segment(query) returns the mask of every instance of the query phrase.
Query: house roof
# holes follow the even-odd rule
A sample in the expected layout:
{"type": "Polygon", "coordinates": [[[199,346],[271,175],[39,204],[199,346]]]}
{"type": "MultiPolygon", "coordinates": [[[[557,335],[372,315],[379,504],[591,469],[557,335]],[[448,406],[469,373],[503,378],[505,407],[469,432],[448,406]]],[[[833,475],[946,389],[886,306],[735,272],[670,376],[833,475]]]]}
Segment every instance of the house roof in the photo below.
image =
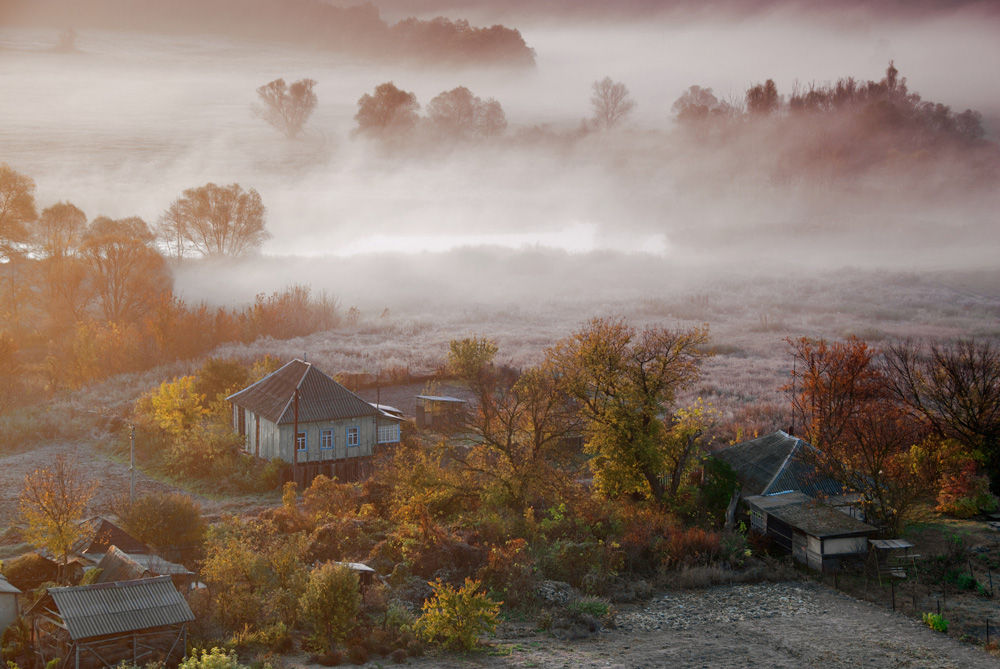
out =
{"type": "Polygon", "coordinates": [[[779,430],[775,433],[737,444],[713,453],[713,456],[728,463],[736,473],[742,484],[744,496],[777,494],[793,491],[801,491],[811,496],[832,496],[844,494],[843,487],[828,477],[819,477],[808,460],[809,451],[816,451],[810,444],[779,430]]]}
{"type": "Polygon", "coordinates": [[[0,594],[22,594],[22,591],[14,586],[2,575],[0,575],[0,594]]]}
{"type": "MultiPolygon", "coordinates": [[[[139,554],[152,554],[152,549],[147,545],[134,538],[117,525],[101,517],[94,517],[80,522],[81,536],[70,548],[69,554],[82,555],[87,555],[89,559],[93,559],[94,554],[103,555],[114,545],[127,552],[139,554]]],[[[37,552],[48,560],[60,561],[49,549],[43,549],[37,552]]]]}
{"type": "Polygon", "coordinates": [[[453,397],[449,396],[427,396],[421,395],[416,397],[417,399],[428,400],[434,402],[442,402],[462,404],[467,404],[467,401],[460,398],[453,397]]]}
{"type": "Polygon", "coordinates": [[[188,604],[173,585],[169,575],[154,578],[84,586],[52,588],[28,611],[29,615],[39,613],[54,606],[73,640],[111,634],[115,634],[192,621],[194,617],[188,604]]]}
{"type": "Polygon", "coordinates": [[[302,423],[380,415],[378,409],[351,392],[309,363],[296,359],[247,388],[230,396],[226,399],[275,424],[292,424],[295,420],[295,394],[298,389],[298,421],[302,423]]]}
{"type": "Polygon", "coordinates": [[[877,532],[876,528],[820,502],[800,491],[774,495],[759,495],[746,498],[747,503],[788,524],[810,535],[820,538],[863,535],[877,532]]]}
{"type": "Polygon", "coordinates": [[[96,566],[102,570],[96,581],[100,583],[131,580],[152,576],[167,575],[194,575],[191,571],[182,565],[170,562],[156,555],[138,554],[128,554],[114,546],[106,553],[96,566]]]}
{"type": "Polygon", "coordinates": [[[130,553],[147,554],[152,552],[151,548],[130,535],[118,526],[101,517],[95,517],[80,523],[84,534],[73,546],[71,551],[78,554],[107,553],[112,546],[117,546],[122,550],[130,553]]]}

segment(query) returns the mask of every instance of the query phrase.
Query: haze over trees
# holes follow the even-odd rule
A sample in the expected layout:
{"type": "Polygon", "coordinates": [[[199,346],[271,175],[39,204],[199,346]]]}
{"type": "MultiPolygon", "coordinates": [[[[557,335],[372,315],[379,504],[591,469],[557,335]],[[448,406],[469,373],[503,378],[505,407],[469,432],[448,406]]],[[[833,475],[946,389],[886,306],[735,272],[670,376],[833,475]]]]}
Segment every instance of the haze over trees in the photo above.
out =
{"type": "Polygon", "coordinates": [[[485,101],[471,93],[468,88],[462,86],[439,94],[428,103],[427,109],[428,117],[437,131],[443,135],[458,139],[463,139],[475,135],[486,137],[492,137],[503,133],[507,126],[506,116],[499,102],[493,98],[489,98],[485,101]]]}
{"type": "Polygon", "coordinates": [[[281,77],[257,89],[259,101],[251,106],[253,113],[277,129],[290,139],[293,139],[302,133],[305,125],[316,106],[318,101],[313,89],[317,82],[308,78],[297,81],[289,85],[281,77]]]}
{"type": "Polygon", "coordinates": [[[592,124],[598,129],[609,130],[624,120],[636,107],[636,103],[631,97],[628,89],[623,83],[613,81],[609,76],[601,80],[595,81],[592,85],[593,94],[591,98],[591,104],[593,108],[592,124]]]}
{"type": "Polygon", "coordinates": [[[417,113],[420,107],[415,94],[397,88],[392,81],[376,86],[373,94],[365,94],[357,101],[358,110],[355,116],[359,133],[380,138],[400,137],[410,134],[415,128],[419,118],[417,113]]]}
{"type": "Polygon", "coordinates": [[[34,197],[35,183],[31,178],[20,174],[5,163],[0,163],[0,260],[9,260],[18,249],[18,245],[26,242],[29,236],[27,225],[35,219],[36,213],[34,197]]]}
{"type": "Polygon", "coordinates": [[[343,7],[311,0],[177,0],[167,3],[151,0],[124,2],[117,0],[88,0],[86,13],[78,11],[79,0],[51,0],[42,4],[29,0],[5,0],[5,12],[20,20],[61,30],[65,27],[59,17],[73,16],[76,29],[105,29],[187,33],[202,33],[251,38],[354,55],[371,61],[410,62],[453,67],[480,66],[484,65],[523,68],[535,67],[535,55],[518,30],[499,25],[477,28],[464,19],[452,20],[441,16],[428,20],[409,18],[392,25],[381,18],[378,8],[372,2],[343,7]]]}
{"type": "Polygon", "coordinates": [[[157,236],[167,247],[171,255],[180,258],[192,253],[215,257],[235,257],[255,253],[271,235],[266,229],[266,209],[258,192],[254,189],[245,192],[240,185],[235,183],[225,186],[209,183],[204,186],[185,190],[182,196],[175,200],[160,218],[157,227],[157,236]]]}

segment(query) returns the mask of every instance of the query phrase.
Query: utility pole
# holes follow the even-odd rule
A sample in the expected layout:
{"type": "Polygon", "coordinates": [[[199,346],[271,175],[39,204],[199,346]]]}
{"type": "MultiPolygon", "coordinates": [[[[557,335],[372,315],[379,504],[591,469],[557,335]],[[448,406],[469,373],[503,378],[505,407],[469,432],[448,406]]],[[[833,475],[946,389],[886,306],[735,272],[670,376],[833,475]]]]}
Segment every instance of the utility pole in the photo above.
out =
{"type": "Polygon", "coordinates": [[[135,428],[134,424],[130,424],[130,505],[134,503],[135,481],[135,428]]]}

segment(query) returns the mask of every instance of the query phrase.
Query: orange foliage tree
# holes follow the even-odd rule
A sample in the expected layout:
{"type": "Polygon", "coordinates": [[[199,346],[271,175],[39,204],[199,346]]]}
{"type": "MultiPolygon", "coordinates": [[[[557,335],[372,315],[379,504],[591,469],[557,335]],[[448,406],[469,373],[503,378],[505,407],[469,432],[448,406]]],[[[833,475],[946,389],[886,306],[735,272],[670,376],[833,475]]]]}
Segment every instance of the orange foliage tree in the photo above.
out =
{"type": "Polygon", "coordinates": [[[791,387],[793,391],[792,408],[807,440],[816,448],[810,452],[818,476],[827,476],[843,485],[847,492],[856,493],[868,519],[889,536],[898,533],[918,502],[931,493],[938,478],[937,445],[928,439],[929,428],[897,402],[890,391],[884,366],[879,363],[878,352],[859,339],[853,337],[842,343],[804,338],[788,341],[796,363],[791,387]]]}

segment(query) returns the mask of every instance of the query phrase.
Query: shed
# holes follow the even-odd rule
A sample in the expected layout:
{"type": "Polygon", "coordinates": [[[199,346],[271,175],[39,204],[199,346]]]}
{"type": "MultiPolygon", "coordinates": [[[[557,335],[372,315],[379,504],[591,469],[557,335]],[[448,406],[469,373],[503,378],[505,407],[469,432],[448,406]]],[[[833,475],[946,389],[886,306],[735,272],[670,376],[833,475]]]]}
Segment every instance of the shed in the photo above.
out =
{"type": "Polygon", "coordinates": [[[868,538],[877,532],[876,528],[852,517],[801,492],[789,492],[784,494],[751,496],[744,499],[750,508],[752,530],[773,537],[776,543],[790,552],[797,561],[807,564],[812,569],[821,570],[838,564],[842,558],[863,556],[868,552],[868,538]]]}
{"type": "Polygon", "coordinates": [[[28,610],[27,615],[31,621],[34,644],[44,665],[55,658],[62,658],[57,667],[72,667],[76,669],[96,669],[126,662],[141,666],[158,660],[173,666],[186,655],[187,624],[195,618],[187,603],[173,585],[168,575],[155,578],[73,587],[52,588],[28,610]]]}
{"type": "Polygon", "coordinates": [[[401,419],[373,406],[345,388],[310,363],[296,359],[252,385],[228,397],[233,409],[233,428],[243,438],[244,448],[248,453],[267,459],[277,458],[296,465],[312,465],[317,472],[345,480],[363,478],[368,472],[376,445],[399,443],[401,419]]]}
{"type": "Polygon", "coordinates": [[[416,424],[419,429],[438,427],[439,428],[452,426],[458,422],[464,414],[467,404],[465,400],[459,398],[447,396],[421,396],[416,396],[416,424]]]}
{"type": "Polygon", "coordinates": [[[19,611],[18,606],[18,597],[22,594],[21,590],[14,586],[2,575],[0,575],[0,633],[16,619],[19,611]]]}

